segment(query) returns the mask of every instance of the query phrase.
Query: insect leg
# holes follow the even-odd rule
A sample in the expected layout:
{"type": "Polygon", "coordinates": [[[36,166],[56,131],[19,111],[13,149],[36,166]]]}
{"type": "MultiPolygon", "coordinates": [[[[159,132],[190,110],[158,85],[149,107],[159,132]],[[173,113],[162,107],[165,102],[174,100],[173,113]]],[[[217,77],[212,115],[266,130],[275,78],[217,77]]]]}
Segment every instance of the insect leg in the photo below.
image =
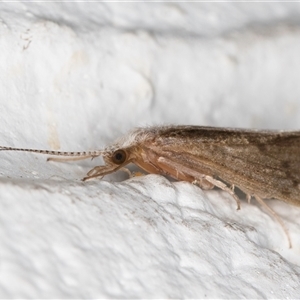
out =
{"type": "Polygon", "coordinates": [[[213,184],[217,187],[218,187],[223,190],[228,192],[235,200],[237,204],[237,210],[240,210],[240,200],[231,188],[230,188],[224,183],[210,176],[205,175],[204,178],[205,179],[209,182],[213,184]]]}
{"type": "Polygon", "coordinates": [[[105,165],[103,166],[97,166],[90,170],[87,174],[88,175],[81,180],[83,181],[90,180],[90,179],[98,177],[102,177],[106,175],[114,172],[121,168],[113,165],[105,165]]]}
{"type": "Polygon", "coordinates": [[[202,186],[207,189],[212,188],[214,185],[229,193],[235,200],[237,204],[237,210],[241,209],[240,208],[240,200],[231,188],[227,187],[227,185],[219,180],[215,179],[211,176],[199,172],[186,167],[179,164],[163,157],[159,157],[155,163],[163,170],[167,170],[170,175],[177,179],[191,182],[195,182],[199,183],[200,188],[202,184],[202,186]]]}
{"type": "Polygon", "coordinates": [[[202,189],[205,190],[210,190],[214,188],[214,184],[213,184],[202,178],[195,180],[191,183],[197,185],[202,189]]]}
{"type": "Polygon", "coordinates": [[[246,194],[246,199],[248,203],[249,205],[252,197],[250,194],[246,194]]]}
{"type": "Polygon", "coordinates": [[[292,248],[292,245],[290,236],[288,231],[286,227],[281,218],[277,215],[275,211],[270,208],[260,197],[255,195],[256,200],[266,209],[269,213],[270,214],[274,217],[281,226],[285,233],[287,237],[289,245],[289,248],[292,248]]]}

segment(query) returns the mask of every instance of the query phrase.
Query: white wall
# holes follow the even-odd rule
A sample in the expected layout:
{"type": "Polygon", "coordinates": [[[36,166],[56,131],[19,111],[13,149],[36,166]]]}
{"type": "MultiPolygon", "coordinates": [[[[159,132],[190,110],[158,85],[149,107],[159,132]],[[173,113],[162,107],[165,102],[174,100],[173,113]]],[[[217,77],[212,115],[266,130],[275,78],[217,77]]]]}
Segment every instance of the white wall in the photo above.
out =
{"type": "MultiPolygon", "coordinates": [[[[70,151],[100,149],[135,126],[162,124],[188,124],[256,128],[299,129],[300,125],[300,3],[126,3],[0,3],[0,145],[70,151]]],[[[102,160],[65,164],[45,162],[46,157],[32,154],[0,151],[0,296],[24,298],[56,297],[61,298],[131,297],[198,298],[298,298],[300,291],[300,224],[300,209],[278,201],[267,202],[284,221],[292,238],[293,248],[288,250],[287,239],[280,225],[254,201],[250,204],[243,201],[242,210],[237,212],[234,200],[227,194],[218,190],[206,192],[185,182],[170,182],[161,176],[151,175],[119,182],[127,176],[119,172],[104,179],[84,183],[80,181],[87,171],[102,160]]]]}

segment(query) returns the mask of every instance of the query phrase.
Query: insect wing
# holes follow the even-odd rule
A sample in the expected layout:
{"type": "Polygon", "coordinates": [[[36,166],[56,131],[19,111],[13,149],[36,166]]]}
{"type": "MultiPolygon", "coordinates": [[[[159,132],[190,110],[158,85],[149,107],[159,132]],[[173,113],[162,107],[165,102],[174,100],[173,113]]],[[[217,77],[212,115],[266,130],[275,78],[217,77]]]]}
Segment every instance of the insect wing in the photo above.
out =
{"type": "Polygon", "coordinates": [[[178,166],[196,171],[217,177],[231,185],[234,184],[246,193],[251,195],[255,195],[265,198],[276,198],[296,205],[300,205],[300,132],[281,132],[220,129],[205,127],[192,127],[180,127],[173,130],[169,129],[163,132],[152,144],[152,148],[156,150],[161,156],[166,158],[178,166]]]}

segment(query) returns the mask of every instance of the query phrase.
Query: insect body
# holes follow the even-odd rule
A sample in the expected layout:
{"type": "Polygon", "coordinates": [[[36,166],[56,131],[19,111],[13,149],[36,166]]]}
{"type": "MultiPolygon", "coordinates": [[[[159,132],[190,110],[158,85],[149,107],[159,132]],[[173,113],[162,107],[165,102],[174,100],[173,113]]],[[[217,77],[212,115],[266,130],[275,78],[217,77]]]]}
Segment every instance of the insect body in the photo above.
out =
{"type": "MultiPolygon", "coordinates": [[[[109,174],[124,168],[128,163],[133,163],[149,173],[167,175],[179,180],[187,181],[198,185],[204,189],[211,189],[216,186],[230,193],[237,202],[237,208],[240,209],[240,202],[234,191],[234,187],[237,187],[247,195],[249,201],[253,196],[264,206],[263,199],[278,199],[294,205],[300,206],[300,131],[263,131],[193,126],[162,126],[136,129],[118,140],[110,146],[102,150],[83,152],[63,152],[5,147],[0,147],[1,150],[27,151],[52,155],[64,156],[67,158],[49,158],[56,161],[77,160],[100,156],[104,158],[105,165],[96,167],[89,171],[83,181],[109,174]]],[[[282,221],[278,220],[283,226],[282,221]]]]}

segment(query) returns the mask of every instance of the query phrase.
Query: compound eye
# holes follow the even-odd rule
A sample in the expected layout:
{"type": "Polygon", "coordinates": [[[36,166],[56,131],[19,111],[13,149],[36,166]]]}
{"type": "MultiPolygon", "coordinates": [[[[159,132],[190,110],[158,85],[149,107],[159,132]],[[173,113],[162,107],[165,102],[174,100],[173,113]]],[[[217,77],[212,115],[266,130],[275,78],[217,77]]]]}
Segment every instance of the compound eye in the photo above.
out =
{"type": "Polygon", "coordinates": [[[127,157],[127,155],[125,151],[120,149],[121,150],[116,150],[113,154],[112,159],[115,164],[119,164],[119,165],[125,162],[125,161],[127,157]]]}

